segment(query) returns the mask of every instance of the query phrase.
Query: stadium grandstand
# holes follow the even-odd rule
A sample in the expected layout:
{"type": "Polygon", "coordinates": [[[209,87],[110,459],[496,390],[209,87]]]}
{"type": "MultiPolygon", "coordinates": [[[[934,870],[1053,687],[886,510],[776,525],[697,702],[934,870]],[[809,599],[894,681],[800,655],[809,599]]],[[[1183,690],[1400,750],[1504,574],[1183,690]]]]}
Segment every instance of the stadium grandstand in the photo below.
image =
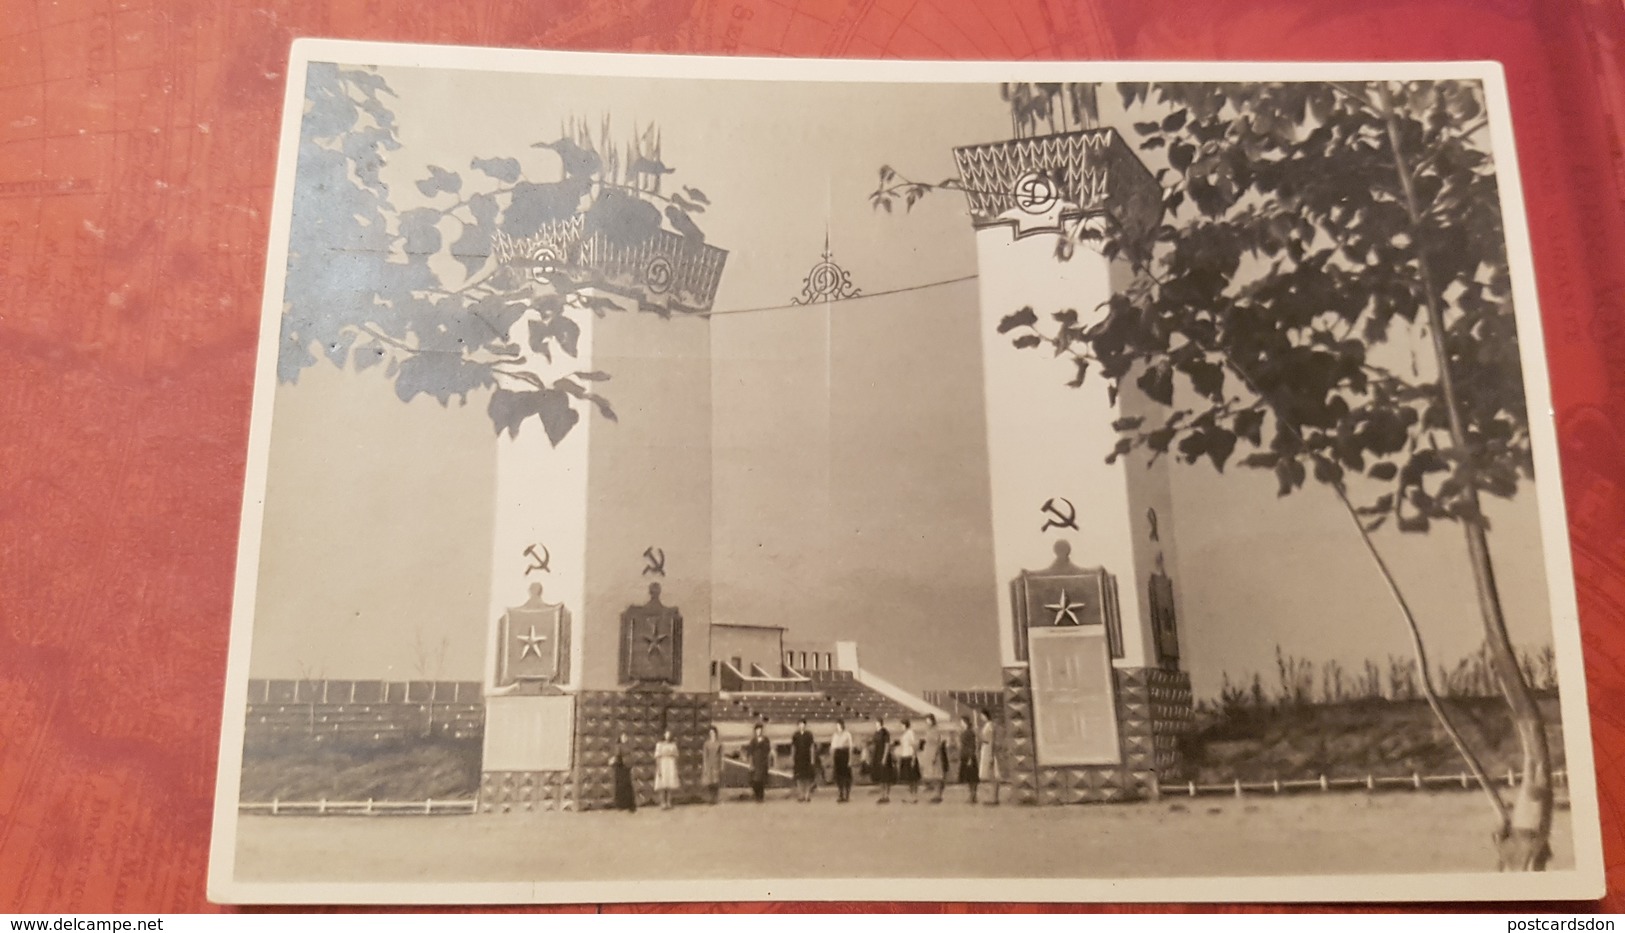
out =
{"type": "Polygon", "coordinates": [[[781,754],[788,754],[788,740],[798,721],[804,718],[825,748],[838,720],[843,720],[861,743],[872,731],[875,717],[882,717],[895,735],[904,719],[917,723],[931,713],[946,725],[952,722],[947,711],[860,666],[857,642],[806,643],[786,642],[784,627],[715,622],[711,627],[711,682],[716,694],[711,716],[726,746],[732,748],[749,737],[755,725],[761,724],[781,754]]]}

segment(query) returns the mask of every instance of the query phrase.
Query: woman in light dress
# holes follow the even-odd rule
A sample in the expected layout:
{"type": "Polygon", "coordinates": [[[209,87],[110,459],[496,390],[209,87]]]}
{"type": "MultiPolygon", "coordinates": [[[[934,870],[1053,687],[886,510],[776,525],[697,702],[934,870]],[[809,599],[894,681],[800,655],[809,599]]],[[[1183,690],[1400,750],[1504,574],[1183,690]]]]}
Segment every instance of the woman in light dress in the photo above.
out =
{"type": "Polygon", "coordinates": [[[662,740],[656,743],[654,753],[656,768],[654,787],[660,802],[661,809],[668,810],[672,808],[672,798],[674,793],[680,786],[677,763],[678,750],[670,729],[666,729],[662,740]]]}
{"type": "Polygon", "coordinates": [[[982,713],[983,723],[980,734],[979,774],[980,782],[991,786],[991,799],[985,802],[990,805],[998,805],[1002,777],[999,759],[1001,738],[997,724],[990,711],[984,709],[982,713]]]}
{"type": "Polygon", "coordinates": [[[945,788],[947,767],[947,741],[940,729],[935,714],[928,714],[926,728],[921,738],[918,757],[921,777],[931,795],[930,803],[938,804],[942,802],[945,788]]]}

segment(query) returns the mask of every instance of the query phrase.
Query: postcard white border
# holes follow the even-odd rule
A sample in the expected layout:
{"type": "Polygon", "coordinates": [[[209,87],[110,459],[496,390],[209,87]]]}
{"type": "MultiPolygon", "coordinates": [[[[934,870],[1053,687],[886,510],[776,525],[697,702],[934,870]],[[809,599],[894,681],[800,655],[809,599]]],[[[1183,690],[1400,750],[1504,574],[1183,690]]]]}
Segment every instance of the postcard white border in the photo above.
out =
{"type": "Polygon", "coordinates": [[[926,62],[664,56],[415,45],[324,39],[297,39],[290,53],[273,199],[233,602],[208,881],[208,898],[226,904],[363,904],[706,902],[724,901],[1257,902],[1582,900],[1600,898],[1606,890],[1596,784],[1578,616],[1543,332],[1504,73],[1496,62],[1371,63],[1161,62],[926,62]],[[311,62],[521,73],[688,79],[835,82],[1168,81],[1475,79],[1484,83],[1521,350],[1561,696],[1575,863],[1573,870],[1536,873],[1274,876],[1091,880],[866,878],[836,879],[468,883],[264,883],[235,881],[236,836],[249,664],[293,191],[306,71],[311,62]]]}

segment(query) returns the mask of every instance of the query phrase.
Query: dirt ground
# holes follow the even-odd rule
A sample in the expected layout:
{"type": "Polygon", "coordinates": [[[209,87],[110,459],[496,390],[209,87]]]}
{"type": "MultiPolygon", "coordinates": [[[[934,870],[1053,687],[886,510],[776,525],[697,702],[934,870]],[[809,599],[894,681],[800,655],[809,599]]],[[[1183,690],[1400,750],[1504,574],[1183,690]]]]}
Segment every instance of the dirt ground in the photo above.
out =
{"type": "MultiPolygon", "coordinates": [[[[732,798],[719,805],[607,812],[405,817],[244,815],[239,821],[236,876],[239,881],[392,882],[865,877],[969,878],[1105,878],[1494,871],[1487,804],[1479,795],[1455,792],[1340,793],[1258,798],[1205,797],[1130,804],[1060,807],[968,806],[959,787],[941,804],[899,802],[906,791],[879,807],[870,789],[859,787],[849,804],[838,804],[827,789],[806,805],[777,790],[764,805],[732,798]]],[[[1573,867],[1569,814],[1560,810],[1554,825],[1552,869],[1573,867]]]]}

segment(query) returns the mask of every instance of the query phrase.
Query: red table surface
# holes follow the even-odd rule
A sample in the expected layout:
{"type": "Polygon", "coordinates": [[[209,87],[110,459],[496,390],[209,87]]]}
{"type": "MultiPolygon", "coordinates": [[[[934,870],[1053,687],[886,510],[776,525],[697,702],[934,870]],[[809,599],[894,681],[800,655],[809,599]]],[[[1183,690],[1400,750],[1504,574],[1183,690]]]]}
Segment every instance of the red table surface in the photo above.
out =
{"type": "MultiPolygon", "coordinates": [[[[1310,0],[472,0],[454,3],[309,0],[229,5],[204,0],[5,0],[0,18],[0,869],[0,910],[170,912],[211,910],[204,887],[239,507],[281,98],[290,40],[315,36],[520,47],[837,57],[1263,60],[1497,59],[1507,68],[1554,383],[1606,838],[1610,910],[1625,905],[1625,503],[1625,9],[1619,0],[1427,0],[1354,3],[1310,0]]],[[[873,905],[835,909],[1021,909],[1021,905],[873,905]]],[[[683,905],[674,910],[807,909],[794,905],[683,905]]]]}

